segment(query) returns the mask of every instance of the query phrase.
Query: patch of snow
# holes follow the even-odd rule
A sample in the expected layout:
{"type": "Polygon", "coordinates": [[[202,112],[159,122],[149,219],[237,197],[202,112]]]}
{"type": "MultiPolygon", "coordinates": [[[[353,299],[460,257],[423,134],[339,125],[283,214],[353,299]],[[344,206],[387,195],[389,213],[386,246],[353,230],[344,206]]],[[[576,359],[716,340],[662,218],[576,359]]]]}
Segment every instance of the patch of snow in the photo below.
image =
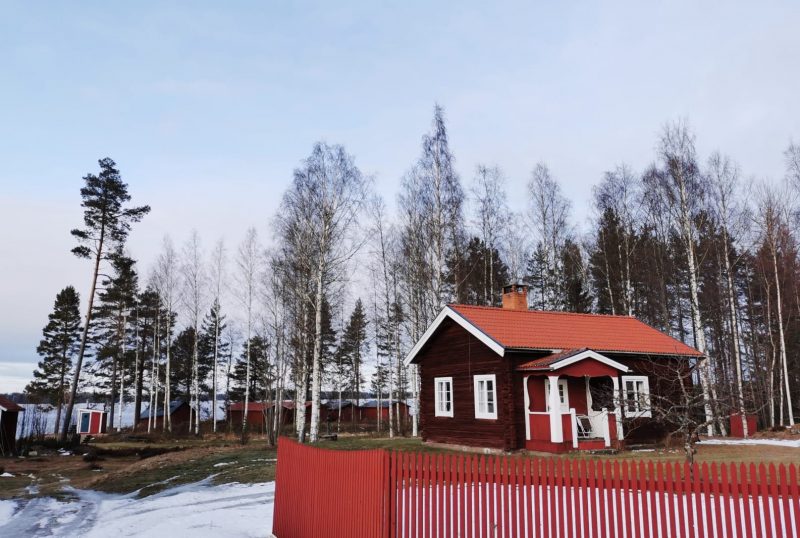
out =
{"type": "Polygon", "coordinates": [[[234,464],[236,462],[221,462],[214,464],[213,467],[222,467],[234,464]]]}
{"type": "Polygon", "coordinates": [[[759,438],[754,439],[709,439],[698,442],[697,444],[704,445],[766,445],[787,447],[794,448],[800,448],[800,440],[763,439],[759,438]]]}
{"type": "Polygon", "coordinates": [[[15,501],[5,500],[0,500],[0,521],[5,521],[9,520],[12,516],[15,510],[16,505],[15,501]]]}
{"type": "Polygon", "coordinates": [[[108,494],[86,490],[66,490],[75,497],[67,501],[60,501],[50,498],[10,501],[0,501],[0,536],[78,536],[89,538],[114,536],[115,537],[190,536],[194,538],[213,537],[246,537],[267,536],[271,533],[275,483],[213,485],[207,480],[175,487],[145,498],[136,498],[135,493],[126,495],[108,494]]]}
{"type": "Polygon", "coordinates": [[[14,477],[14,475],[8,472],[2,472],[4,473],[0,474],[0,477],[14,477]]]}

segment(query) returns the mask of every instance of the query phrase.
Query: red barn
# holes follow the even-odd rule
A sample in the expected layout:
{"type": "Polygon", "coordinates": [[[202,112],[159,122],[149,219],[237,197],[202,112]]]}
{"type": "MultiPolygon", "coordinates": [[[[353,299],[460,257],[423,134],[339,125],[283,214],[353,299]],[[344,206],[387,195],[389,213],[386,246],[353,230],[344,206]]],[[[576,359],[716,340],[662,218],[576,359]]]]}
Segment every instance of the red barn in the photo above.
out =
{"type": "Polygon", "coordinates": [[[451,304],[444,308],[406,357],[406,364],[419,364],[421,383],[419,408],[423,440],[510,450],[521,448],[554,452],[620,446],[624,441],[623,419],[634,425],[629,438],[644,441],[658,441],[666,432],[651,419],[650,390],[667,395],[672,383],[657,370],[687,372],[691,361],[701,357],[700,352],[632,317],[533,311],[527,309],[527,286],[513,285],[504,287],[503,308],[451,304]]]}
{"type": "Polygon", "coordinates": [[[106,433],[107,421],[107,414],[104,410],[90,409],[78,409],[77,433],[81,435],[96,435],[106,433]]]}
{"type": "MultiPolygon", "coordinates": [[[[376,399],[363,401],[359,409],[361,420],[370,421],[376,421],[380,411],[381,420],[388,420],[389,416],[389,409],[390,401],[381,399],[380,404],[376,399]]],[[[409,406],[403,402],[399,402],[395,400],[391,404],[393,408],[393,413],[398,411],[398,406],[401,419],[406,419],[409,415],[409,406]]]]}
{"type": "MultiPolygon", "coordinates": [[[[273,402],[268,403],[262,402],[248,402],[248,427],[252,432],[265,433],[266,423],[267,417],[275,406],[273,402]]],[[[228,412],[228,416],[232,423],[241,425],[243,420],[244,406],[244,402],[236,402],[229,405],[228,412]]],[[[281,421],[282,425],[292,424],[294,420],[294,402],[285,399],[282,403],[281,421]]]]}
{"type": "MultiPolygon", "coordinates": [[[[188,427],[191,409],[188,403],[180,400],[175,400],[170,403],[170,418],[173,431],[178,430],[184,427],[188,427]]],[[[156,430],[163,429],[164,417],[164,408],[156,406],[156,413],[152,420],[152,428],[156,430]]],[[[148,422],[149,409],[145,408],[140,414],[137,427],[146,429],[148,422]]]]}
{"type": "Polygon", "coordinates": [[[19,412],[24,412],[24,408],[4,397],[0,395],[0,456],[11,456],[16,454],[16,436],[18,417],[19,412]]]}

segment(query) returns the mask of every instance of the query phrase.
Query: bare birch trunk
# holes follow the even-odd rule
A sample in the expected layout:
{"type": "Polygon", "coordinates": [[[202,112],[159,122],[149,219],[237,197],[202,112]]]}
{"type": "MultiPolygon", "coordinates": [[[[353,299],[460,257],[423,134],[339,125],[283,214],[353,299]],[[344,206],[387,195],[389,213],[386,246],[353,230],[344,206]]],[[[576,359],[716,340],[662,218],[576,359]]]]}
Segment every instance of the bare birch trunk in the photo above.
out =
{"type": "MultiPolygon", "coordinates": [[[[792,405],[792,400],[789,382],[788,364],[783,322],[783,311],[781,295],[781,287],[779,279],[776,247],[773,243],[772,254],[773,268],[776,290],[776,304],[778,320],[779,345],[783,382],[781,390],[785,391],[789,426],[794,426],[794,417],[792,405]]],[[[785,400],[781,397],[781,406],[785,400]]]]}
{"type": "Polygon", "coordinates": [[[315,335],[312,359],[311,400],[311,421],[309,435],[309,440],[313,443],[318,440],[319,434],[320,401],[321,383],[321,358],[322,336],[322,308],[324,296],[323,278],[324,276],[324,267],[321,260],[317,269],[315,301],[316,305],[315,314],[315,335]]]}

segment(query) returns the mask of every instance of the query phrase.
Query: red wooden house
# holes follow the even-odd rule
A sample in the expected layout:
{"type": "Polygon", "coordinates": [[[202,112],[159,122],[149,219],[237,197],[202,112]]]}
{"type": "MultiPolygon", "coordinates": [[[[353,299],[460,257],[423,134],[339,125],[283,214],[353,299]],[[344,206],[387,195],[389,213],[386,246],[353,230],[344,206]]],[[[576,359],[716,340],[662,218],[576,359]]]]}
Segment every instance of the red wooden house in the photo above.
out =
{"type": "Polygon", "coordinates": [[[16,454],[16,440],[18,416],[20,412],[24,412],[24,408],[12,401],[0,395],[0,456],[10,456],[16,454]]]}
{"type": "MultiPolygon", "coordinates": [[[[180,400],[175,400],[170,403],[170,419],[173,431],[179,431],[184,428],[188,428],[191,410],[189,404],[180,400]]],[[[164,411],[163,407],[156,406],[155,412],[155,416],[149,419],[149,412],[148,408],[144,408],[139,417],[138,428],[147,428],[148,420],[152,420],[152,429],[157,430],[163,429],[164,423],[164,411]]]]}
{"type": "MultiPolygon", "coordinates": [[[[375,399],[363,401],[359,407],[361,420],[370,421],[376,421],[379,413],[380,413],[382,420],[388,420],[389,416],[389,408],[390,402],[387,400],[382,400],[379,402],[375,399]]],[[[409,415],[409,409],[406,403],[395,400],[391,404],[393,408],[393,414],[399,410],[401,418],[406,419],[409,415]]]]}
{"type": "Polygon", "coordinates": [[[527,308],[527,286],[514,285],[504,288],[503,308],[460,305],[447,305],[406,357],[406,364],[418,363],[421,377],[420,416],[423,439],[437,442],[488,447],[509,450],[521,448],[553,452],[621,446],[624,439],[623,422],[632,426],[628,438],[643,441],[658,441],[666,432],[651,419],[650,391],[671,391],[669,373],[685,371],[701,354],[696,350],[632,317],[533,311],[527,308]]]}

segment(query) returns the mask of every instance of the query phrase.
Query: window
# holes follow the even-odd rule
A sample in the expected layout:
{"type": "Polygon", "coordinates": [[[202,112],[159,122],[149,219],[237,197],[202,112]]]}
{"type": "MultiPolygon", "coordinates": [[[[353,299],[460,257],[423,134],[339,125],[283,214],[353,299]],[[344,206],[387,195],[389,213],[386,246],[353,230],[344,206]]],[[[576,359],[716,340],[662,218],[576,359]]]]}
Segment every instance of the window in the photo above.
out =
{"type": "MultiPolygon", "coordinates": [[[[559,397],[560,403],[560,412],[569,412],[569,398],[567,380],[561,378],[558,382],[559,397]]],[[[550,379],[544,379],[545,387],[545,395],[546,411],[549,412],[550,394],[550,379]]]]}
{"type": "Polygon", "coordinates": [[[439,377],[434,378],[435,394],[435,416],[440,417],[453,417],[452,383],[452,377],[439,377]]]}
{"type": "Polygon", "coordinates": [[[474,380],[475,412],[475,417],[479,419],[497,419],[496,384],[496,379],[495,375],[475,375],[474,380]]]}
{"type": "Polygon", "coordinates": [[[651,417],[649,382],[647,376],[622,376],[622,383],[624,403],[623,408],[626,417],[651,417]]]}

